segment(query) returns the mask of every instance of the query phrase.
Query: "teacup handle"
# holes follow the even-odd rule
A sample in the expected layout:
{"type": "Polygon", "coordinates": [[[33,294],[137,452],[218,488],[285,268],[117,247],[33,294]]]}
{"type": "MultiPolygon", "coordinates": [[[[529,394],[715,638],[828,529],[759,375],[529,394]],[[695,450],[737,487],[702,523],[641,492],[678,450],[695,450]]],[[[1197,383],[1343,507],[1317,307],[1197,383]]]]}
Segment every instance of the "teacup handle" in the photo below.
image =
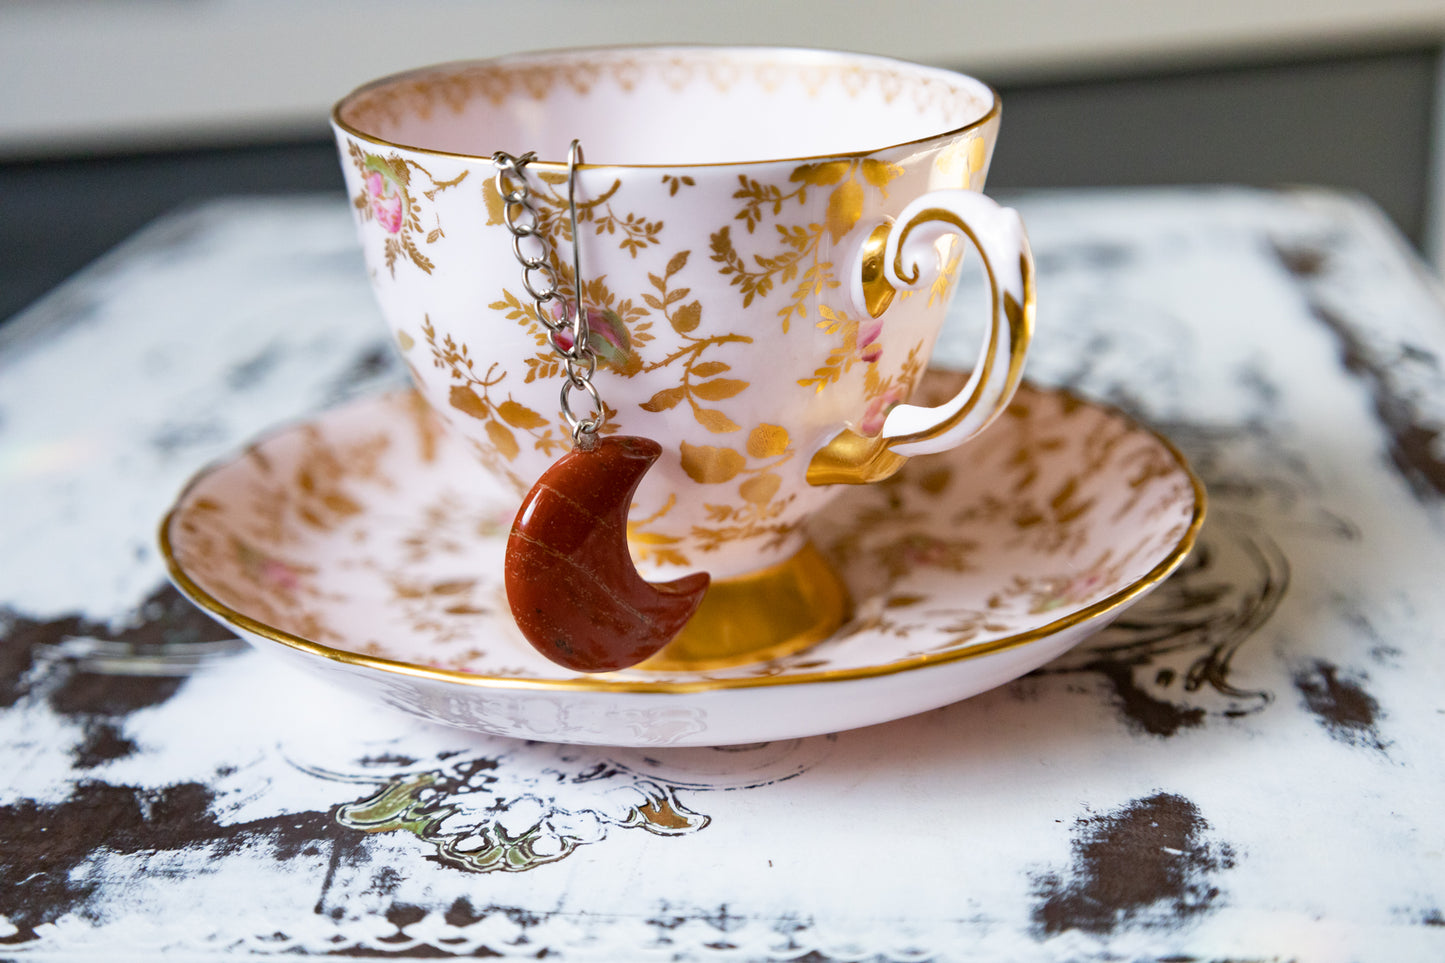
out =
{"type": "Polygon", "coordinates": [[[880,224],[865,243],[854,288],[855,301],[875,318],[884,314],[897,289],[919,287],[924,265],[937,261],[936,240],[949,231],[966,236],[979,252],[990,287],[992,316],[981,355],[967,382],[952,399],[933,408],[900,403],[889,411],[878,437],[866,437],[847,428],[815,454],[806,473],[810,485],[861,484],[885,479],[901,468],[907,457],[947,450],[977,435],[1006,408],[1021,380],[1024,356],[1033,331],[1035,294],[1033,261],[1023,223],[1015,210],[1001,206],[979,192],[947,188],[924,194],[906,206],[892,225],[880,224]]]}

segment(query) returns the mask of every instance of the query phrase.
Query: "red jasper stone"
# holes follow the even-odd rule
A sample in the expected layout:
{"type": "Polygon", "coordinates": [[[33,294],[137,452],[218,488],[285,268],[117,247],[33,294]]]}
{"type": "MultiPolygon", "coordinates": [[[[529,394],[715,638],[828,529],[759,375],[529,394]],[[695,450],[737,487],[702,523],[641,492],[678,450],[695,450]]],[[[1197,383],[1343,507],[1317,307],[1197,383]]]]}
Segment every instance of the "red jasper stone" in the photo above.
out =
{"type": "Polygon", "coordinates": [[[632,563],[626,540],[626,519],[635,492],[644,474],[661,455],[661,446],[648,438],[613,436],[598,440],[591,449],[575,448],[547,470],[526,497],[512,526],[505,558],[505,586],[512,613],[525,638],[543,655],[568,668],[583,672],[615,671],[642,662],[672,640],[697,610],[711,579],[701,572],[657,585],[643,580],[632,563]]]}

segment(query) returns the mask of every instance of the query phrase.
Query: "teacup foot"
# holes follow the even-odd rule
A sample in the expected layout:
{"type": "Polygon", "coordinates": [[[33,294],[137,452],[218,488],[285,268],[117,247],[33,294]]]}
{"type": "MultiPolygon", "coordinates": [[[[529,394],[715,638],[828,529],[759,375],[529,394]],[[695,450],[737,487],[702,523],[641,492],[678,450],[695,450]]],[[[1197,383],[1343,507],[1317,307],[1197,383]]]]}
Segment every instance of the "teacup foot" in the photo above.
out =
{"type": "Polygon", "coordinates": [[[811,542],[790,558],[766,569],[729,579],[714,579],[695,615],[671,643],[635,668],[660,672],[713,670],[766,661],[799,652],[833,635],[851,616],[852,602],[844,582],[811,542]]]}

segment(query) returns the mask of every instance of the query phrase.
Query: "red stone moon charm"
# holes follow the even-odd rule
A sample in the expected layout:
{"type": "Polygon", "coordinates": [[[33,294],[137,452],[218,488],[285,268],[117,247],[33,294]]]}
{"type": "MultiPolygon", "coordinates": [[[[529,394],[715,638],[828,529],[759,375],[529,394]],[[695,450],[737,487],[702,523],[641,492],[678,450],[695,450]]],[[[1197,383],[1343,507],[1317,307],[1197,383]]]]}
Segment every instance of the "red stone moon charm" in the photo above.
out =
{"type": "Polygon", "coordinates": [[[661,446],[648,438],[613,436],[597,440],[590,449],[575,448],[550,467],[527,495],[512,526],[505,557],[505,586],[512,613],[525,638],[542,654],[565,667],[582,672],[614,671],[640,663],[669,643],[695,613],[710,582],[708,573],[697,573],[666,583],[648,583],[637,573],[628,551],[625,522],[634,494],[644,474],[661,455],[661,446]]]}

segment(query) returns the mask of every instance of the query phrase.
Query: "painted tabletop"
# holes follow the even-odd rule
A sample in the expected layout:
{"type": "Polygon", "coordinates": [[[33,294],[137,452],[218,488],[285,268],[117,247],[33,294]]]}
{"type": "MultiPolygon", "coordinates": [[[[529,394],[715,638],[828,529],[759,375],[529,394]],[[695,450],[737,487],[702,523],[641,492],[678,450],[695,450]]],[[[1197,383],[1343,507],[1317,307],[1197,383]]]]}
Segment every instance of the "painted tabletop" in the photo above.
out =
{"type": "MultiPolygon", "coordinates": [[[[1211,514],[1185,567],[1112,626],[1030,675],[964,702],[868,730],[725,749],[625,750],[525,742],[436,727],[332,689],[231,638],[167,587],[155,526],[189,476],[264,431],[402,383],[365,278],[348,209],[340,198],[234,200],[168,216],[0,330],[0,956],[43,959],[462,955],[569,959],[885,961],[962,960],[1431,960],[1445,958],[1445,438],[1445,307],[1432,279],[1371,206],[1333,193],[1178,190],[1017,195],[1037,255],[1040,308],[1030,379],[1117,406],[1175,441],[1207,484],[1211,514]]],[[[953,358],[969,340],[962,331],[939,350],[953,358]]]]}

